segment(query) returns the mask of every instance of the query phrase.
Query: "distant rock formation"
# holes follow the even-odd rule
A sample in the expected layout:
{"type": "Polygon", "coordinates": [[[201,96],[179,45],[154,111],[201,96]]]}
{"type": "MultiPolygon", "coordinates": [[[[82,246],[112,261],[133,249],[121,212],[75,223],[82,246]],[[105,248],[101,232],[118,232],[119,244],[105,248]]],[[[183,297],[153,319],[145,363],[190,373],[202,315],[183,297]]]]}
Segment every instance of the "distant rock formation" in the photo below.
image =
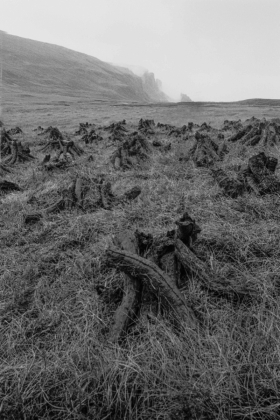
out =
{"type": "Polygon", "coordinates": [[[192,102],[191,98],[187,95],[182,93],[181,94],[180,102],[192,102]]]}
{"type": "Polygon", "coordinates": [[[156,79],[154,73],[146,71],[142,76],[141,78],[142,78],[143,89],[149,97],[150,96],[153,100],[161,102],[167,102],[168,98],[166,94],[161,90],[162,86],[162,82],[160,80],[156,79]]]}

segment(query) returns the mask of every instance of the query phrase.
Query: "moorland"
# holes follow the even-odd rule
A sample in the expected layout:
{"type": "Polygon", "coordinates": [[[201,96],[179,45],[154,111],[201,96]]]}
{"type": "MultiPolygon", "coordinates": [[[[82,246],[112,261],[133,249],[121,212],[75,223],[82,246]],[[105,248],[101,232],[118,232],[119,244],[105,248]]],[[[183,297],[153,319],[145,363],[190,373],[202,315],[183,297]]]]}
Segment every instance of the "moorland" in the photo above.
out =
{"type": "MultiPolygon", "coordinates": [[[[280,248],[279,241],[280,197],[277,190],[261,194],[249,187],[236,196],[229,195],[213,175],[213,167],[221,169],[231,179],[237,180],[239,169],[260,151],[279,160],[279,136],[273,132],[263,143],[263,133],[271,129],[270,121],[279,117],[280,103],[273,101],[253,101],[242,103],[136,104],[72,99],[43,101],[36,97],[10,94],[5,101],[1,118],[2,145],[8,146],[2,159],[2,178],[15,184],[19,190],[2,189],[0,201],[1,220],[0,347],[0,417],[7,419],[279,419],[279,356],[279,262],[280,248]],[[182,215],[187,212],[191,223],[199,225],[199,231],[185,249],[194,259],[194,265],[180,271],[180,284],[171,284],[187,309],[178,313],[171,297],[153,283],[154,269],[150,267],[151,279],[120,264],[113,264],[107,251],[116,249],[116,240],[124,232],[128,237],[136,232],[153,241],[170,239],[167,259],[158,261],[159,276],[176,277],[173,266],[176,255],[176,236],[172,236],[182,215]],[[145,283],[139,308],[133,322],[116,337],[116,318],[133,280],[145,283]],[[224,147],[225,153],[212,153],[210,159],[203,148],[203,160],[198,165],[197,154],[189,154],[200,139],[224,147]],[[244,142],[242,136],[232,141],[232,137],[251,124],[254,130],[261,130],[258,142],[244,142]],[[23,147],[17,158],[13,158],[14,145],[21,143],[23,147]],[[138,193],[129,200],[125,194],[136,186],[138,193]],[[81,195],[73,186],[78,180],[84,188],[81,195]],[[59,201],[60,205],[48,212],[43,211],[59,201]],[[129,146],[132,141],[134,153],[127,153],[129,146]],[[72,143],[81,153],[67,148],[72,143]]],[[[147,246],[139,261],[152,259],[147,246]]],[[[273,176],[280,179],[279,164],[273,176]]]]}

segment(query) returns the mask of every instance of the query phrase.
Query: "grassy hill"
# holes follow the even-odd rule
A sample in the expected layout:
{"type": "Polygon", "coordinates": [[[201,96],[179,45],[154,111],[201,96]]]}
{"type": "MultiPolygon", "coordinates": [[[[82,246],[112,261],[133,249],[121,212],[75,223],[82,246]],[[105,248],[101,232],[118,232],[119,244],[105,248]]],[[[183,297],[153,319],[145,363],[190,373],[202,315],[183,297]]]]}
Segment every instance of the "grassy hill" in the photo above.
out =
{"type": "Polygon", "coordinates": [[[165,96],[161,91],[147,90],[141,78],[130,72],[126,72],[119,68],[115,67],[96,58],[59,46],[27,39],[12,35],[4,34],[2,55],[3,65],[3,76],[4,100],[10,98],[39,97],[43,100],[75,99],[75,98],[107,101],[150,102],[164,100],[165,96]]]}

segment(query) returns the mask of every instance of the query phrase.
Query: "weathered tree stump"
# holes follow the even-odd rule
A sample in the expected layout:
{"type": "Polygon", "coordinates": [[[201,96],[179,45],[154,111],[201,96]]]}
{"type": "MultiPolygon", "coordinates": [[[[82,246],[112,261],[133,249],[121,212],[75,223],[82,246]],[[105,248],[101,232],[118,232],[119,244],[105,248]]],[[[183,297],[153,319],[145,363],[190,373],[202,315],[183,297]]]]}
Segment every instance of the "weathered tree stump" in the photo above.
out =
{"type": "Polygon", "coordinates": [[[186,157],[180,159],[186,161],[192,159],[197,167],[206,167],[213,166],[213,164],[223,159],[224,156],[227,152],[226,146],[220,147],[212,140],[211,140],[209,136],[199,133],[201,132],[196,132],[195,137],[196,141],[194,145],[190,150],[186,157]]]}
{"type": "Polygon", "coordinates": [[[133,200],[141,193],[141,189],[137,186],[126,192],[121,196],[115,196],[112,192],[111,183],[107,181],[102,177],[93,181],[90,186],[88,180],[80,177],[77,177],[70,185],[68,188],[62,191],[62,197],[56,202],[50,206],[41,210],[24,215],[24,222],[25,224],[37,222],[48,214],[64,210],[70,210],[74,207],[80,208],[84,211],[89,210],[95,210],[100,207],[110,211],[113,206],[122,203],[133,200]],[[88,193],[89,195],[92,189],[95,196],[94,202],[91,206],[85,203],[88,193]]]}
{"type": "Polygon", "coordinates": [[[224,131],[240,131],[243,127],[243,126],[240,119],[236,121],[225,120],[224,122],[221,130],[224,131]]]}
{"type": "Polygon", "coordinates": [[[116,151],[112,156],[111,159],[115,169],[121,169],[126,170],[141,165],[142,162],[148,159],[148,155],[149,147],[147,140],[142,136],[137,133],[123,143],[116,151]]]}
{"type": "Polygon", "coordinates": [[[77,156],[81,156],[84,152],[82,148],[74,143],[74,141],[70,140],[65,140],[55,138],[57,139],[51,140],[40,150],[43,151],[49,151],[56,150],[57,152],[55,158],[56,161],[58,162],[62,154],[65,160],[67,160],[67,154],[71,155],[72,158],[75,158],[77,154],[77,156]]]}
{"type": "Polygon", "coordinates": [[[166,124],[158,122],[157,127],[162,131],[166,132],[170,132],[170,131],[175,129],[178,127],[168,124],[166,124]]]}
{"type": "Polygon", "coordinates": [[[93,126],[95,126],[95,124],[90,124],[87,122],[85,123],[79,123],[79,131],[78,129],[75,133],[75,135],[84,135],[88,134],[88,129],[93,126]]]}
{"type": "Polygon", "coordinates": [[[51,158],[50,154],[46,154],[42,162],[40,163],[39,168],[46,171],[51,171],[57,169],[64,169],[69,166],[69,161],[63,157],[59,159],[56,158],[58,157],[51,158]]]}
{"type": "Polygon", "coordinates": [[[241,302],[245,298],[258,298],[258,292],[253,283],[249,283],[242,279],[234,280],[222,276],[213,271],[210,266],[198,258],[192,247],[201,229],[186,211],[176,223],[178,228],[156,238],[149,234],[137,231],[133,235],[132,231],[126,231],[116,238],[114,245],[107,249],[104,262],[109,266],[118,268],[126,274],[125,291],[123,300],[115,315],[115,321],[110,334],[111,340],[116,341],[124,335],[131,320],[134,320],[141,304],[141,297],[140,292],[144,286],[148,290],[159,295],[164,303],[171,309],[177,319],[184,321],[190,329],[198,329],[199,323],[193,310],[189,307],[180,291],[179,287],[185,286],[190,278],[195,279],[203,290],[208,292],[216,297],[228,299],[232,302],[241,302]],[[182,281],[179,286],[176,280],[179,275],[182,281]]]}
{"type": "Polygon", "coordinates": [[[15,141],[17,140],[12,140],[10,146],[10,156],[6,157],[4,161],[3,162],[4,165],[13,165],[16,163],[21,162],[25,162],[36,159],[30,154],[30,150],[29,147],[25,146],[22,145],[21,142],[15,141]]]}
{"type": "Polygon", "coordinates": [[[124,126],[126,126],[126,122],[127,121],[123,120],[116,123],[113,123],[108,126],[103,128],[103,129],[108,131],[113,134],[122,133],[123,133],[127,132],[127,128],[124,126]]]}
{"type": "Polygon", "coordinates": [[[180,137],[186,135],[186,134],[188,131],[188,129],[186,125],[181,126],[183,127],[173,128],[168,134],[168,136],[180,137]]]}
{"type": "Polygon", "coordinates": [[[222,169],[212,168],[212,174],[219,185],[223,189],[225,194],[233,198],[235,198],[242,194],[246,191],[253,192],[258,195],[262,195],[280,192],[280,181],[274,174],[278,162],[277,158],[266,156],[263,151],[258,154],[253,156],[249,159],[248,164],[240,168],[237,179],[229,178],[225,172],[222,169]]]}
{"type": "MultiPolygon", "coordinates": [[[[110,341],[117,342],[121,339],[139,315],[141,303],[141,297],[143,286],[141,281],[128,273],[124,275],[123,299],[121,304],[115,313],[114,322],[109,335],[110,341]]],[[[129,231],[123,231],[114,238],[114,245],[120,249],[137,255],[139,253],[138,246],[135,236],[129,231]]]]}
{"type": "Polygon", "coordinates": [[[261,145],[264,148],[277,145],[280,141],[280,124],[275,121],[267,121],[266,119],[260,120],[253,118],[244,123],[243,127],[235,134],[228,139],[228,141],[235,142],[239,140],[242,144],[249,146],[261,145]]]}
{"type": "Polygon", "coordinates": [[[198,322],[192,310],[188,307],[184,298],[179,290],[169,276],[162,271],[156,264],[148,260],[130,252],[124,251],[117,248],[110,247],[106,252],[106,261],[109,266],[117,267],[124,272],[136,280],[139,280],[154,292],[155,292],[161,296],[163,300],[172,311],[177,318],[186,322],[189,328],[194,329],[198,327],[198,322]]]}
{"type": "Polygon", "coordinates": [[[97,141],[101,141],[104,139],[100,135],[95,132],[95,129],[92,129],[90,132],[85,134],[82,138],[82,139],[85,143],[86,144],[92,144],[92,143],[97,141]]]}
{"type": "Polygon", "coordinates": [[[142,117],[139,121],[138,126],[138,130],[142,133],[146,135],[151,135],[155,134],[154,127],[155,127],[155,123],[154,120],[148,120],[150,119],[143,120],[142,117]]]}

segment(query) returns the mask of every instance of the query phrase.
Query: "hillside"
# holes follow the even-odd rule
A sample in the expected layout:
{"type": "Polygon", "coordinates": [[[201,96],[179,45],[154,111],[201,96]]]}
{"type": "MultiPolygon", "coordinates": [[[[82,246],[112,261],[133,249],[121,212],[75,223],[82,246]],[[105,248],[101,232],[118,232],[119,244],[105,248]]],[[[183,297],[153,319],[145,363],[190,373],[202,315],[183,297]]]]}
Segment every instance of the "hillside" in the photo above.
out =
{"type": "MultiPolygon", "coordinates": [[[[2,53],[3,65],[3,86],[5,95],[9,100],[9,95],[16,97],[21,97],[25,95],[36,97],[49,97],[57,99],[75,98],[97,100],[106,100],[135,102],[153,102],[164,101],[168,98],[161,92],[156,83],[144,84],[142,79],[131,72],[126,72],[100,60],[94,57],[59,46],[5,34],[3,38],[3,49],[2,53]]],[[[153,77],[153,73],[149,73],[149,77],[153,77]]]]}

